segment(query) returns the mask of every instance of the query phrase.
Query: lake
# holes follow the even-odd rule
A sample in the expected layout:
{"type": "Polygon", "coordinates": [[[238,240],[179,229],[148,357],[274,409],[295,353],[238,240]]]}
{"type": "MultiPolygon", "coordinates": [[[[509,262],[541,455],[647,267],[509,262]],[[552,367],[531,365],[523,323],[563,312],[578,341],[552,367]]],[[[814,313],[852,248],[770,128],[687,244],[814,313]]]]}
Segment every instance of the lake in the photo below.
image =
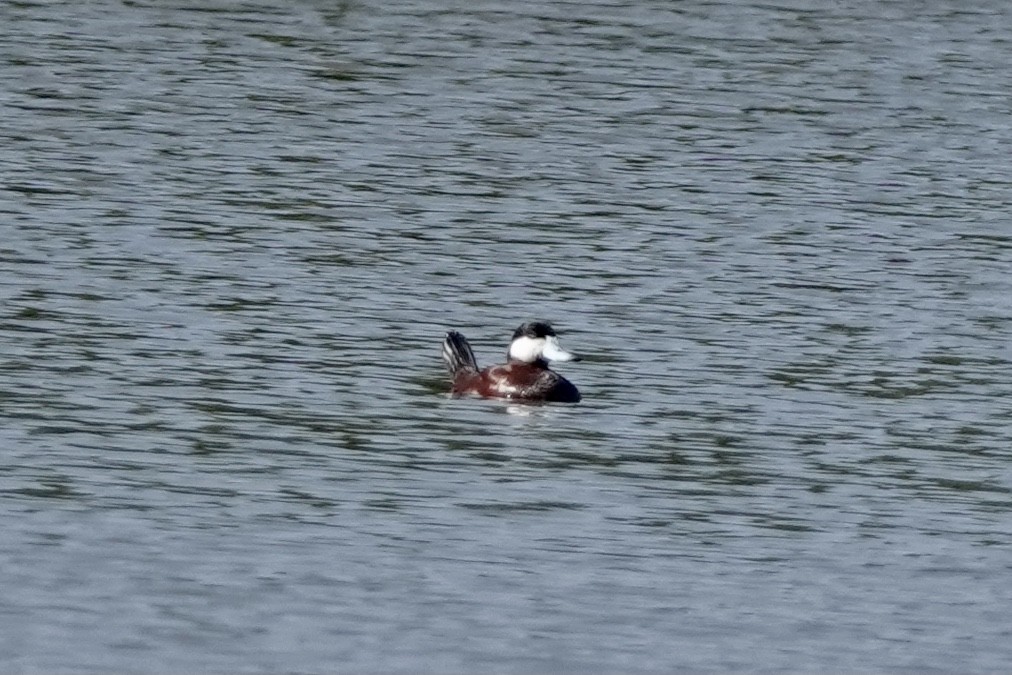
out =
{"type": "Polygon", "coordinates": [[[6,3],[0,10],[0,345],[0,671],[8,673],[330,673],[1004,672],[1012,661],[1012,113],[1012,9],[1004,2],[514,2],[176,2],[6,3]],[[502,361],[511,332],[528,319],[548,319],[583,361],[558,366],[582,391],[583,403],[541,406],[451,397],[439,345],[450,328],[468,336],[482,365],[502,361]]]}

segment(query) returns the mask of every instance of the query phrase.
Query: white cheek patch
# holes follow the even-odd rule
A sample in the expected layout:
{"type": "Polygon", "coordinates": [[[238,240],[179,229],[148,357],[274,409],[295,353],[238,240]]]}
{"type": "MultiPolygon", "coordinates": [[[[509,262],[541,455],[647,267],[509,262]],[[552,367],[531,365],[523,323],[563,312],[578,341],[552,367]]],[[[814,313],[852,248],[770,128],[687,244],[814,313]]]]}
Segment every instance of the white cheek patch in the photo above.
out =
{"type": "Polygon", "coordinates": [[[533,338],[522,336],[511,343],[509,353],[510,358],[524,362],[532,363],[541,357],[545,348],[546,342],[544,338],[533,338]]]}

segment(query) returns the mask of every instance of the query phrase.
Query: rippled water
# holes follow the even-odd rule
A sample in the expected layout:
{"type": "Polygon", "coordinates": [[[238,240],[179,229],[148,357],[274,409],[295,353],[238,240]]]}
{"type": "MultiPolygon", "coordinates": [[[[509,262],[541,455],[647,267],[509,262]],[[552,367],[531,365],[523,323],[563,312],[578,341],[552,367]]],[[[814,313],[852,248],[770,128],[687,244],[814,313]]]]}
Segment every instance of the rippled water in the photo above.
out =
{"type": "Polygon", "coordinates": [[[1011,168],[1012,17],[1005,3],[464,3],[112,3],[7,3],[0,8],[0,262],[0,524],[0,669],[4,672],[1002,672],[1012,660],[1012,402],[1011,168]],[[449,327],[466,333],[484,364],[502,358],[511,330],[525,318],[549,318],[584,361],[563,366],[585,402],[534,407],[447,397],[438,343],[449,327]]]}

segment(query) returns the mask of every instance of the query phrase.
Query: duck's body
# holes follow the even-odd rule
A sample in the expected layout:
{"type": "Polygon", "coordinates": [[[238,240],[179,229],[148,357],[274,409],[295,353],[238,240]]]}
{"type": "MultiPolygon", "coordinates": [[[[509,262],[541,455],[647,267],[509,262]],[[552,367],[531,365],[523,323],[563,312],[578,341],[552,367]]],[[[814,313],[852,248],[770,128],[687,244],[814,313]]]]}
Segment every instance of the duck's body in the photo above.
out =
{"type": "Polygon", "coordinates": [[[548,361],[569,361],[580,359],[561,348],[554,330],[546,322],[523,323],[515,332],[509,346],[507,363],[479,369],[469,344],[464,336],[455,331],[449,331],[443,345],[443,355],[453,379],[452,393],[458,395],[472,394],[488,398],[498,398],[528,401],[579,402],[581,398],[576,386],[548,367],[548,361]]]}

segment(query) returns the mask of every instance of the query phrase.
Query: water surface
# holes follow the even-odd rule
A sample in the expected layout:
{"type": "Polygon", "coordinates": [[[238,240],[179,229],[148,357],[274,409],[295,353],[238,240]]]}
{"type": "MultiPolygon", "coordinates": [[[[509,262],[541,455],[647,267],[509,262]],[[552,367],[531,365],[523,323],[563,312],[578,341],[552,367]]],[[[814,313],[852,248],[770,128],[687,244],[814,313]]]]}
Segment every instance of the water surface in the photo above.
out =
{"type": "Polygon", "coordinates": [[[0,10],[0,233],[0,520],[0,670],[7,672],[1000,672],[1012,661],[1010,351],[1012,333],[1010,112],[1012,19],[1005,4],[759,3],[433,3],[421,0],[373,7],[365,3],[9,3],[0,10]],[[532,406],[447,398],[438,342],[450,327],[469,336],[483,364],[502,359],[511,330],[528,318],[550,319],[583,362],[561,366],[585,396],[581,405],[532,406]]]}

